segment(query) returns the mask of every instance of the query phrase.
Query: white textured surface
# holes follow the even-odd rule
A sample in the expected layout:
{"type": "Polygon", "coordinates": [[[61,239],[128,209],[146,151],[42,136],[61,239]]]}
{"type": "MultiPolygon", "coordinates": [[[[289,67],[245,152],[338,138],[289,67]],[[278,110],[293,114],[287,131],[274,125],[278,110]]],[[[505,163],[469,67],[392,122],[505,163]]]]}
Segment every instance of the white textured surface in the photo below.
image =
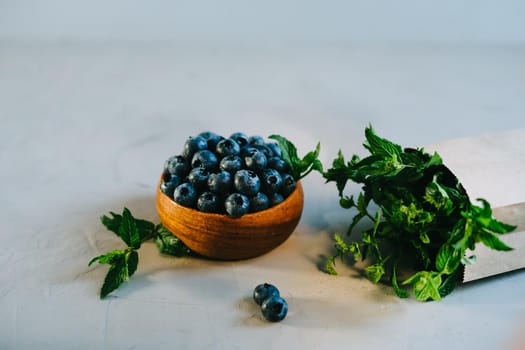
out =
{"type": "Polygon", "coordinates": [[[178,152],[186,136],[208,129],[224,134],[239,130],[266,135],[276,132],[286,135],[304,152],[320,140],[323,160],[327,165],[341,147],[347,155],[360,152],[364,128],[370,121],[379,133],[405,145],[434,145],[462,176],[467,187],[496,204],[525,199],[523,182],[525,139],[525,84],[523,48],[377,49],[331,47],[277,50],[201,48],[151,45],[65,45],[0,43],[0,316],[0,349],[256,349],[269,348],[316,349],[353,348],[384,349],[503,349],[518,342],[525,319],[525,273],[519,272],[461,287],[441,302],[427,303],[397,299],[389,288],[373,285],[352,269],[339,265],[340,276],[332,277],[317,271],[320,256],[330,254],[330,234],[347,226],[350,215],[338,207],[334,185],[325,185],[317,174],[305,180],[305,215],[293,236],[282,246],[263,257],[241,262],[218,262],[160,257],[152,243],[141,248],[139,268],[132,280],[105,300],[99,300],[98,291],[107,269],[103,266],[86,267],[90,257],[122,246],[121,242],[99,224],[99,215],[128,206],[136,216],[157,221],[154,204],[155,186],[165,158],[178,152]],[[250,297],[253,287],[264,280],[277,284],[291,305],[287,320],[276,325],[263,322],[250,297]],[[467,141],[462,137],[484,135],[467,141]]]}

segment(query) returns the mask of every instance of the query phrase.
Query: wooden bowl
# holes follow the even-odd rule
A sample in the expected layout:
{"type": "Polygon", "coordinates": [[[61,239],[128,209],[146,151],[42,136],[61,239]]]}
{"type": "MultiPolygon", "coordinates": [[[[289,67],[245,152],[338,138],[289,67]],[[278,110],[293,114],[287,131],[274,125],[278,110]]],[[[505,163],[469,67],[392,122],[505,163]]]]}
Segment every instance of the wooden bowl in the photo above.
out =
{"type": "Polygon", "coordinates": [[[192,250],[197,253],[206,257],[222,260],[237,260],[255,257],[268,252],[281,244],[289,237],[296,227],[302,214],[304,197],[301,183],[298,180],[296,188],[284,201],[277,205],[263,211],[247,214],[239,218],[233,218],[225,214],[204,213],[197,210],[185,207],[178,204],[160,190],[160,186],[157,185],[156,204],[161,223],[192,250]]]}

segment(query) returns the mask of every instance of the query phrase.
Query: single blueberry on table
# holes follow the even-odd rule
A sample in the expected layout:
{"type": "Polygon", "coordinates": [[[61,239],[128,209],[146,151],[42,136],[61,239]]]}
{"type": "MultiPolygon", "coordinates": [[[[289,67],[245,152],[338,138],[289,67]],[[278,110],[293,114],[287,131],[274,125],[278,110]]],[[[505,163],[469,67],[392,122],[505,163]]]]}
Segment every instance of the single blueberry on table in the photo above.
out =
{"type": "Polygon", "coordinates": [[[267,163],[267,159],[263,152],[262,152],[258,150],[249,154],[244,157],[244,162],[246,166],[247,169],[256,171],[260,171],[266,168],[267,163]]]}
{"type": "Polygon", "coordinates": [[[248,197],[242,194],[238,193],[233,193],[227,197],[224,203],[224,206],[227,213],[229,216],[237,218],[243,216],[249,212],[249,201],[248,197]]]}
{"type": "Polygon", "coordinates": [[[198,197],[197,201],[197,205],[196,206],[199,211],[210,213],[217,213],[219,210],[220,206],[220,202],[219,197],[215,194],[211,192],[204,192],[198,197]]]}
{"type": "Polygon", "coordinates": [[[188,176],[188,180],[195,189],[195,190],[200,191],[199,192],[204,190],[207,189],[208,181],[210,174],[207,170],[203,168],[197,167],[198,168],[193,168],[190,172],[188,176]]]}
{"type": "Polygon", "coordinates": [[[183,183],[176,187],[174,193],[174,201],[179,204],[186,207],[194,208],[197,200],[197,192],[193,186],[189,183],[183,183]]]}
{"type": "Polygon", "coordinates": [[[208,145],[208,144],[205,138],[200,136],[196,136],[194,137],[189,137],[186,141],[183,148],[183,152],[182,155],[186,158],[190,160],[194,153],[195,153],[201,150],[203,150],[207,149],[208,145]]]}
{"type": "Polygon", "coordinates": [[[240,193],[248,196],[252,196],[259,192],[261,185],[260,179],[256,173],[250,170],[242,169],[235,173],[234,178],[234,186],[236,190],[240,193]]]}
{"type": "Polygon", "coordinates": [[[238,156],[234,156],[233,155],[229,156],[223,157],[219,164],[219,168],[222,170],[227,171],[233,174],[239,170],[243,167],[243,163],[242,159],[238,156]]]}
{"type": "Polygon", "coordinates": [[[215,171],[218,167],[219,162],[215,154],[209,150],[203,150],[196,152],[192,158],[191,164],[192,168],[200,167],[210,172],[215,171]]]}
{"type": "Polygon", "coordinates": [[[261,182],[261,190],[267,194],[276,192],[280,191],[283,183],[281,175],[277,170],[269,168],[265,168],[262,172],[260,176],[261,182]]]}
{"type": "Polygon", "coordinates": [[[208,180],[208,189],[213,192],[217,194],[225,194],[230,192],[233,186],[233,176],[227,171],[221,171],[219,172],[210,174],[208,180]]]}
{"type": "Polygon", "coordinates": [[[296,182],[292,175],[287,173],[285,174],[281,174],[283,182],[282,189],[281,187],[281,192],[285,198],[286,197],[287,197],[295,190],[296,186],[296,182]]]}
{"type": "Polygon", "coordinates": [[[263,317],[267,320],[271,322],[278,322],[282,320],[286,317],[288,310],[288,305],[286,301],[282,297],[278,296],[274,296],[269,298],[265,299],[261,305],[261,310],[263,317]]]}
{"type": "Polygon", "coordinates": [[[260,305],[264,302],[263,301],[271,297],[276,297],[280,296],[279,290],[273,285],[269,283],[263,283],[256,286],[253,292],[253,298],[256,303],[256,304],[260,305]]]}
{"type": "Polygon", "coordinates": [[[270,204],[268,197],[268,196],[261,192],[258,192],[256,195],[250,198],[250,212],[255,212],[262,211],[269,208],[270,204]]]}
{"type": "Polygon", "coordinates": [[[247,145],[248,145],[248,141],[249,139],[248,135],[245,134],[241,132],[236,132],[231,135],[230,134],[230,138],[234,140],[238,143],[241,148],[247,145]]]}

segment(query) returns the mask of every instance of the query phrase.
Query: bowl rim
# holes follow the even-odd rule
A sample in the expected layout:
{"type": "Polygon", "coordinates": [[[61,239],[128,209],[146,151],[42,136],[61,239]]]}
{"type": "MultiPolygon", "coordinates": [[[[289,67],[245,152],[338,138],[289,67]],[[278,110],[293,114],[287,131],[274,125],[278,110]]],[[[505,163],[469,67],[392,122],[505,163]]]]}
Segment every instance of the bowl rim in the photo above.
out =
{"type": "Polygon", "coordinates": [[[232,217],[225,213],[211,213],[203,212],[193,208],[187,207],[175,202],[174,200],[160,190],[160,184],[162,181],[162,175],[157,187],[157,196],[161,196],[170,202],[171,206],[178,210],[185,211],[190,214],[202,216],[212,217],[217,219],[230,220],[234,221],[238,223],[241,220],[249,220],[261,216],[265,216],[274,212],[280,211],[282,207],[287,205],[292,200],[292,196],[298,195],[302,195],[302,201],[304,204],[304,193],[300,179],[296,181],[296,187],[292,193],[286,197],[283,201],[278,204],[266,209],[261,211],[248,213],[243,215],[239,217],[232,217]]]}

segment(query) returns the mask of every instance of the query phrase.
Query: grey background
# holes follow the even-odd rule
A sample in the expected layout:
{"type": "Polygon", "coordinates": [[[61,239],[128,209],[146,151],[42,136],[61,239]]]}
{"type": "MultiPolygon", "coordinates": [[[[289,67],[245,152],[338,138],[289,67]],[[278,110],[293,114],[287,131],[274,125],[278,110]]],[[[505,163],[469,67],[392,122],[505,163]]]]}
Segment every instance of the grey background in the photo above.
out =
{"type": "Polygon", "coordinates": [[[46,1],[32,0],[4,1],[0,1],[0,38],[11,39],[74,40],[152,40],[194,43],[209,43],[254,45],[313,44],[327,43],[354,44],[485,44],[506,44],[519,45],[525,43],[525,2],[517,0],[464,0],[460,1],[404,0],[397,1],[379,0],[360,1],[352,0],[317,1],[307,0],[270,1],[212,0],[181,1],[155,0],[148,1],[126,0],[105,1],[53,0],[46,1]]]}

